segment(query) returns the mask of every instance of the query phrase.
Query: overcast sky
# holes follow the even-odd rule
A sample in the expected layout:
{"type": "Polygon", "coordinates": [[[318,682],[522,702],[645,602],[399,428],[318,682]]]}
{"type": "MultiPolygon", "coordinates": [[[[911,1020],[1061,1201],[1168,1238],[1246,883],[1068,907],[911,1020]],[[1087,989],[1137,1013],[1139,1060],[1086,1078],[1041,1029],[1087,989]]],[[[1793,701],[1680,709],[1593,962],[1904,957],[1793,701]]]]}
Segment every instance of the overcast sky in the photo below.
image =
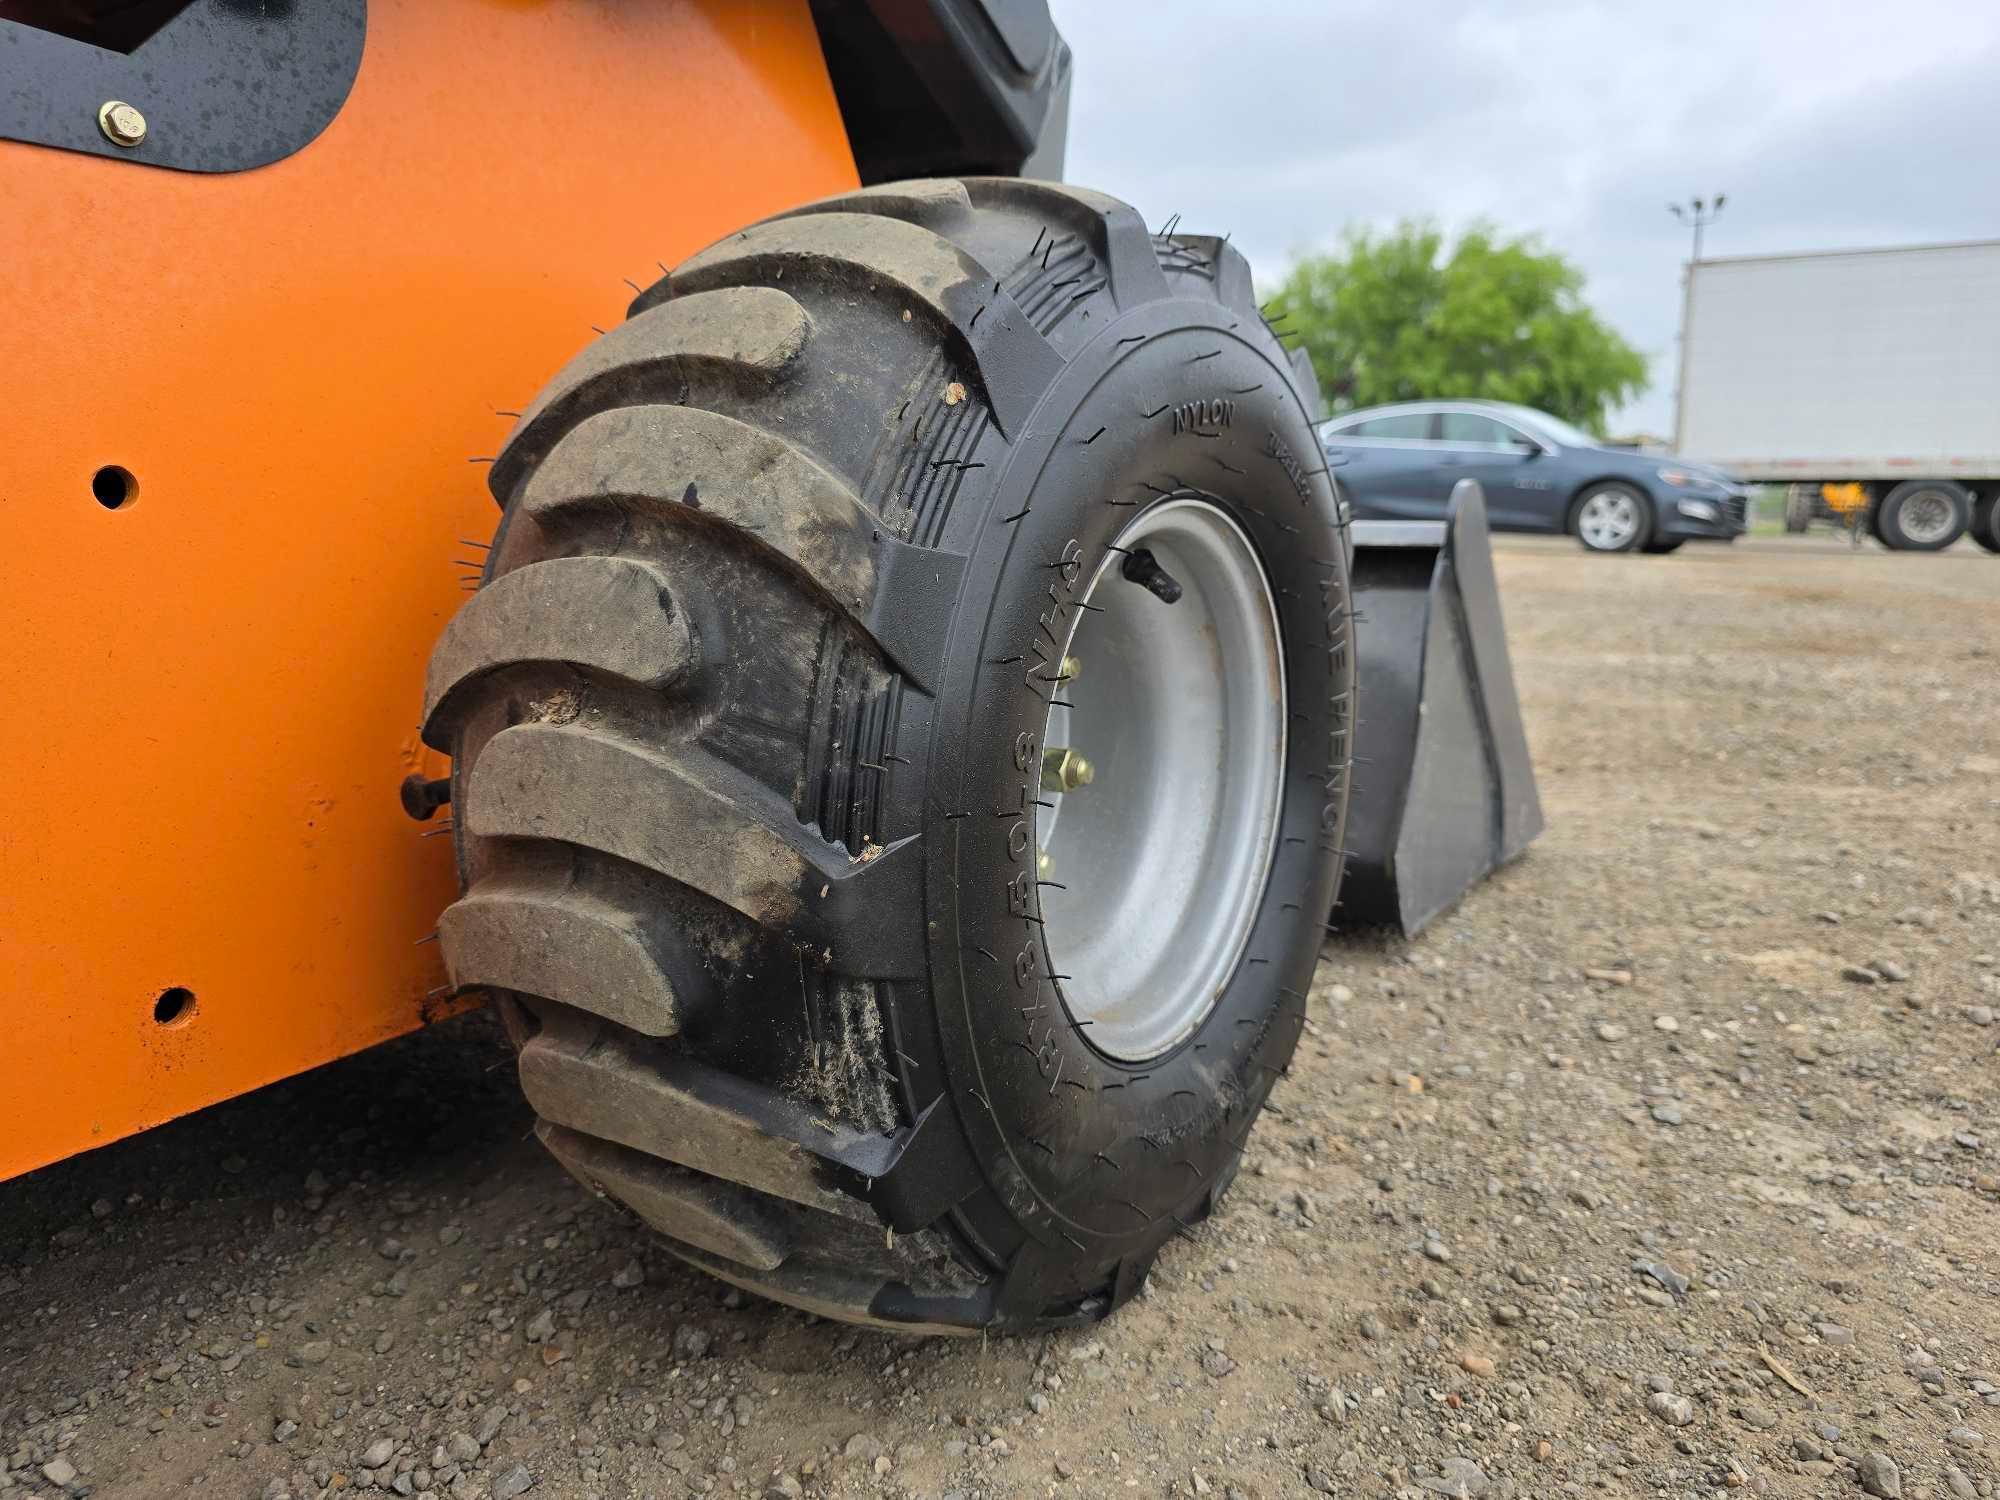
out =
{"type": "Polygon", "coordinates": [[[1450,229],[1483,217],[1511,232],[1535,232],[1584,269],[1589,301],[1653,361],[1652,387],[1613,427],[1670,433],[1680,274],[1689,236],[1666,212],[1668,201],[1723,191],[1730,201],[1705,241],[1705,256],[2000,238],[2000,7],[1989,0],[1896,0],[1889,4],[1682,0],[1587,4],[1429,0],[1327,4],[1220,0],[1052,0],[1076,59],[1066,177],[1126,197],[1154,224],[1179,211],[1186,227],[1230,232],[1268,288],[1299,253],[1335,245],[1343,228],[1427,215],[1450,229]]]}

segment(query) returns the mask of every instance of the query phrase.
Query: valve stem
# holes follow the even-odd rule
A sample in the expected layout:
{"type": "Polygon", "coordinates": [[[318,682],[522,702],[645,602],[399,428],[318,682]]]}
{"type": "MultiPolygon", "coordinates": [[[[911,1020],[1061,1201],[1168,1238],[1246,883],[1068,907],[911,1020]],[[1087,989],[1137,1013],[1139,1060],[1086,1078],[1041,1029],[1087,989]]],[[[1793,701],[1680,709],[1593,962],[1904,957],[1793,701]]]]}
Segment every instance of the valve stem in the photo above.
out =
{"type": "Polygon", "coordinates": [[[1129,552],[1122,566],[1122,574],[1128,580],[1143,585],[1164,603],[1173,604],[1179,601],[1183,593],[1183,588],[1179,581],[1163,568],[1149,550],[1141,548],[1129,552]]]}

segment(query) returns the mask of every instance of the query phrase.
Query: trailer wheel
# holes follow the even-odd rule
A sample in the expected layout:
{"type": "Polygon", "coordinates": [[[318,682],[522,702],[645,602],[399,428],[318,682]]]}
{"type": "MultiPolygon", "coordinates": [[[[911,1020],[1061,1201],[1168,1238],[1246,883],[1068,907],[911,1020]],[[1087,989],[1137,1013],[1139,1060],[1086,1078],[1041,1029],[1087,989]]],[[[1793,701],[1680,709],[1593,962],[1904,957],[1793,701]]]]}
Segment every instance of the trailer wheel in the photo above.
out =
{"type": "Polygon", "coordinates": [[[1784,530],[1790,534],[1802,534],[1808,531],[1816,512],[1817,486],[1793,484],[1786,487],[1784,509],[1784,530]]]}
{"type": "Polygon", "coordinates": [[[1950,546],[1963,535],[1971,521],[1971,499],[1962,487],[1949,481],[1915,480],[1897,485],[1880,503],[1875,517],[1878,538],[1887,546],[1896,550],[1938,551],[1950,546]]]}
{"type": "Polygon", "coordinates": [[[1587,550],[1609,553],[1626,552],[1644,547],[1650,539],[1654,523],[1651,503],[1638,488],[1620,481],[1602,481],[1584,487],[1573,504],[1569,528],[1587,550]]]}
{"type": "Polygon", "coordinates": [[[1163,1241],[1203,1219],[1232,1180],[1247,1133],[1294,1048],[1341,863],[1354,681],[1345,539],[1288,355],[1259,314],[1246,261],[1221,239],[1149,231],[1125,204],[1077,189],[1000,179],[901,183],[858,192],[756,225],[685,261],[564,370],[524,414],[490,473],[504,514],[479,590],[447,631],[429,667],[425,738],[449,752],[463,894],[439,924],[453,982],[498,994],[544,1142],[574,1174],[655,1225],[674,1253],[730,1281],[826,1316],[912,1328],[1018,1327],[1101,1316],[1135,1291],[1163,1241]]]}
{"type": "Polygon", "coordinates": [[[1978,497],[1975,502],[1969,531],[1977,545],[1992,553],[2000,553],[2000,491],[1990,490],[1978,497]]]}

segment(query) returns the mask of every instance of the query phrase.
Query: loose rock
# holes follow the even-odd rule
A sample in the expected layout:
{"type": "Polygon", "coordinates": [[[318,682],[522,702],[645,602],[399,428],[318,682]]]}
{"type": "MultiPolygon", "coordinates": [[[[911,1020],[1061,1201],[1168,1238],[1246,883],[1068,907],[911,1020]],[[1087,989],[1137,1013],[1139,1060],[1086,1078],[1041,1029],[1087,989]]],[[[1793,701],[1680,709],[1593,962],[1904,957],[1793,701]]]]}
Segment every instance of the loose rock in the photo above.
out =
{"type": "Polygon", "coordinates": [[[1638,1259],[1631,1262],[1631,1269],[1650,1278],[1677,1296],[1684,1296],[1689,1289],[1690,1284],[1687,1278],[1666,1262],[1656,1260],[1638,1259]]]}
{"type": "Polygon", "coordinates": [[[1423,1489],[1458,1500],[1469,1500],[1484,1493],[1492,1483],[1484,1471],[1472,1460],[1456,1456],[1444,1460],[1436,1475],[1417,1475],[1416,1482],[1423,1489]]]}
{"type": "Polygon", "coordinates": [[[1881,1500],[1900,1500],[1902,1493],[1900,1471],[1895,1462],[1886,1455],[1876,1451],[1869,1451],[1857,1464],[1857,1476],[1863,1489],[1881,1500]]]}
{"type": "Polygon", "coordinates": [[[1658,1419],[1670,1426],[1683,1427],[1693,1422],[1695,1414],[1693,1403],[1684,1397],[1665,1392],[1655,1392],[1647,1397],[1646,1408],[1658,1419]]]}

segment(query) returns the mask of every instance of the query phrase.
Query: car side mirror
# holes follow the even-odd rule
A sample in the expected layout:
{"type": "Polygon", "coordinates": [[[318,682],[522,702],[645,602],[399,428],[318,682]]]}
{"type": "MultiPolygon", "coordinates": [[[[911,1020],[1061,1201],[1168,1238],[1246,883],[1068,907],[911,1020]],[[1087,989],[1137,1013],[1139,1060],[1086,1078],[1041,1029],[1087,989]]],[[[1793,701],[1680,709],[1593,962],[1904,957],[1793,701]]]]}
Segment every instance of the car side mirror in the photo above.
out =
{"type": "Polygon", "coordinates": [[[1543,445],[1527,437],[1517,437],[1512,440],[1512,445],[1527,458],[1537,458],[1545,455],[1549,450],[1543,445]]]}

